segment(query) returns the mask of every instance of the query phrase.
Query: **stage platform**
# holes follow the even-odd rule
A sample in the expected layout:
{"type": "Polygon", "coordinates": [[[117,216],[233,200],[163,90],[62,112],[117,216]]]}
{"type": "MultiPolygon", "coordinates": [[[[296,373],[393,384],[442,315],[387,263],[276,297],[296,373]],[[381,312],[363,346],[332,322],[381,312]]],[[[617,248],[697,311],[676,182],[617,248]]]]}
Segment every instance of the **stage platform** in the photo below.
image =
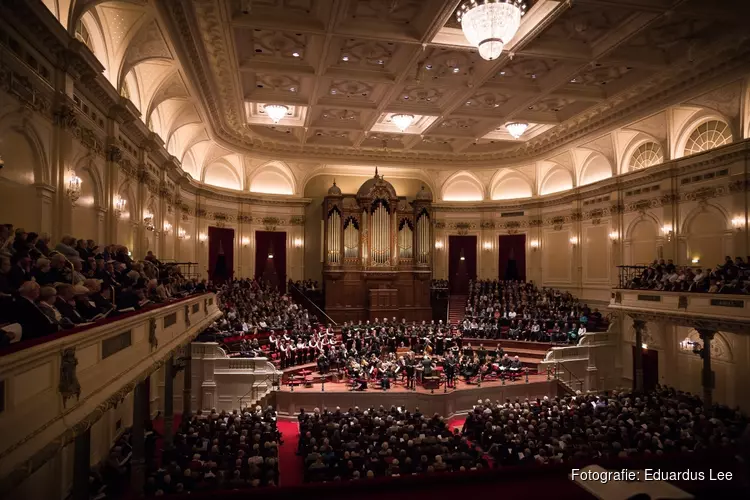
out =
{"type": "Polygon", "coordinates": [[[283,386],[275,392],[276,408],[280,415],[296,415],[302,407],[307,411],[317,408],[353,407],[390,406],[401,406],[411,409],[418,406],[423,413],[430,415],[436,413],[445,417],[470,411],[480,398],[500,401],[562,395],[566,390],[556,379],[548,380],[545,375],[530,375],[528,384],[523,376],[514,382],[508,381],[503,385],[501,381],[484,382],[480,385],[467,385],[462,381],[458,383],[456,389],[449,389],[446,393],[442,387],[433,391],[419,387],[415,390],[409,390],[399,384],[395,385],[388,391],[371,388],[365,391],[351,391],[346,383],[325,383],[323,388],[319,382],[310,387],[296,386],[293,391],[289,386],[283,386]]]}

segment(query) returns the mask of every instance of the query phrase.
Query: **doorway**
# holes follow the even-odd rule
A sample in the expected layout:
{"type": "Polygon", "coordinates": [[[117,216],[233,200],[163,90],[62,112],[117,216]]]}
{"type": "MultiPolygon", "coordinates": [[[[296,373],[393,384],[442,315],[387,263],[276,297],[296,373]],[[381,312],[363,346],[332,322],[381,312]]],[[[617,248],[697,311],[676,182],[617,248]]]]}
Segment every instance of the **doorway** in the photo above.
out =
{"type": "MultiPolygon", "coordinates": [[[[650,391],[654,389],[658,383],[659,378],[658,355],[658,351],[651,349],[642,349],[643,365],[643,379],[644,391],[650,391]]],[[[637,346],[632,346],[633,359],[635,359],[637,346]]],[[[635,362],[633,362],[633,380],[635,380],[635,362]]]]}
{"type": "Polygon", "coordinates": [[[283,292],[286,288],[286,232],[264,231],[256,231],[255,277],[262,279],[283,292]]]}
{"type": "Polygon", "coordinates": [[[468,293],[468,285],[470,280],[476,279],[477,271],[477,236],[473,235],[469,236],[463,236],[451,235],[449,238],[449,280],[451,292],[460,295],[464,295],[468,293]]]}
{"type": "Polygon", "coordinates": [[[526,281],[526,234],[516,234],[514,235],[500,235],[498,242],[498,252],[499,256],[498,275],[498,280],[515,280],[526,281]]]}

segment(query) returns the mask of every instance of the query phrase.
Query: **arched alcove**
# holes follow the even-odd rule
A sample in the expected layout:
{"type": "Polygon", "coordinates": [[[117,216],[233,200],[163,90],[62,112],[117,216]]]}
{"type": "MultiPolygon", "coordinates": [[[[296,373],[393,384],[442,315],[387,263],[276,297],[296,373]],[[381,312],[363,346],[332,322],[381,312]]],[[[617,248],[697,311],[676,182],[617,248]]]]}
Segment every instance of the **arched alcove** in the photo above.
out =
{"type": "Polygon", "coordinates": [[[630,249],[629,256],[629,265],[641,265],[650,264],[653,260],[657,258],[657,242],[659,235],[659,230],[656,222],[652,219],[648,217],[644,217],[633,222],[627,233],[626,239],[630,249]]]}
{"type": "Polygon", "coordinates": [[[293,175],[289,168],[285,164],[278,162],[272,162],[261,166],[254,172],[249,180],[249,191],[257,193],[269,194],[290,195],[295,194],[295,184],[293,175]]]}
{"type": "Polygon", "coordinates": [[[579,185],[585,185],[609,178],[612,176],[612,168],[608,160],[603,155],[595,154],[588,159],[581,170],[581,173],[579,185]]]}
{"type": "Polygon", "coordinates": [[[215,162],[205,168],[202,181],[208,184],[228,189],[241,190],[241,181],[235,170],[225,163],[219,162],[215,162]]]}
{"type": "Polygon", "coordinates": [[[540,191],[540,195],[545,195],[555,193],[573,188],[573,180],[570,172],[562,168],[555,168],[548,172],[541,184],[540,191]]]}
{"type": "Polygon", "coordinates": [[[533,196],[533,190],[531,185],[528,180],[517,174],[509,174],[497,180],[493,187],[491,193],[491,200],[503,200],[528,198],[533,196]]]}
{"type": "Polygon", "coordinates": [[[42,182],[36,178],[35,169],[39,173],[42,169],[41,153],[26,132],[22,132],[13,128],[0,130],[0,144],[2,148],[4,166],[0,172],[0,221],[13,224],[17,227],[23,227],[30,231],[39,229],[40,217],[38,203],[32,203],[28,201],[36,198],[35,182],[42,182]],[[23,206],[23,210],[18,209],[23,206]]]}
{"type": "Polygon", "coordinates": [[[472,174],[468,172],[459,172],[448,179],[443,186],[442,197],[442,201],[458,201],[462,202],[473,201],[482,201],[484,198],[484,189],[481,182],[472,174]]]}
{"type": "Polygon", "coordinates": [[[697,259],[701,266],[705,268],[712,268],[724,261],[724,251],[722,242],[727,226],[727,219],[723,213],[715,207],[703,206],[688,215],[685,221],[683,232],[687,239],[687,257],[690,261],[697,259]]]}

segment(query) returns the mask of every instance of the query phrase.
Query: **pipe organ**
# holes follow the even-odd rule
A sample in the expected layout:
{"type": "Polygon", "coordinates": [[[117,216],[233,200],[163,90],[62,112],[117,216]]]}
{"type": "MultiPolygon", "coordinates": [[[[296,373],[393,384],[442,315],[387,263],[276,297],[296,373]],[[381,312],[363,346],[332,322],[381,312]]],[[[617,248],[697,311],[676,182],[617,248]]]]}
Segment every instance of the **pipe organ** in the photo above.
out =
{"type": "Polygon", "coordinates": [[[398,196],[393,186],[376,172],[375,176],[364,183],[355,194],[344,194],[334,182],[323,202],[325,259],[323,272],[326,298],[326,311],[335,321],[366,320],[385,315],[403,317],[412,320],[431,319],[429,290],[431,274],[432,252],[431,194],[423,188],[411,202],[404,196],[398,196]]]}

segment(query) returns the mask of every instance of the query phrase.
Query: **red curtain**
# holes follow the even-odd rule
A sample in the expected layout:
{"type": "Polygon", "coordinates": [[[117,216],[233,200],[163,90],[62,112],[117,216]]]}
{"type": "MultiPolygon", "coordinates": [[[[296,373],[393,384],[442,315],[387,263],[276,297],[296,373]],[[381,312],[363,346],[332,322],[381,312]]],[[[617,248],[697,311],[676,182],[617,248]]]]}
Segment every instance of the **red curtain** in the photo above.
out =
{"type": "Polygon", "coordinates": [[[271,283],[278,288],[285,290],[286,284],[286,232],[262,231],[256,231],[255,278],[261,278],[271,283]]]}
{"type": "Polygon", "coordinates": [[[477,240],[477,236],[461,236],[451,235],[449,238],[449,279],[451,291],[457,294],[466,294],[468,291],[468,284],[469,280],[476,279],[477,273],[477,249],[476,251],[477,240]]]}
{"type": "Polygon", "coordinates": [[[208,271],[209,279],[219,284],[232,279],[234,274],[234,261],[233,257],[234,251],[234,229],[228,228],[208,227],[208,234],[209,256],[209,266],[208,271]]]}
{"type": "Polygon", "coordinates": [[[517,234],[515,235],[500,235],[498,247],[499,251],[498,279],[502,280],[526,280],[526,234],[517,234]]]}

